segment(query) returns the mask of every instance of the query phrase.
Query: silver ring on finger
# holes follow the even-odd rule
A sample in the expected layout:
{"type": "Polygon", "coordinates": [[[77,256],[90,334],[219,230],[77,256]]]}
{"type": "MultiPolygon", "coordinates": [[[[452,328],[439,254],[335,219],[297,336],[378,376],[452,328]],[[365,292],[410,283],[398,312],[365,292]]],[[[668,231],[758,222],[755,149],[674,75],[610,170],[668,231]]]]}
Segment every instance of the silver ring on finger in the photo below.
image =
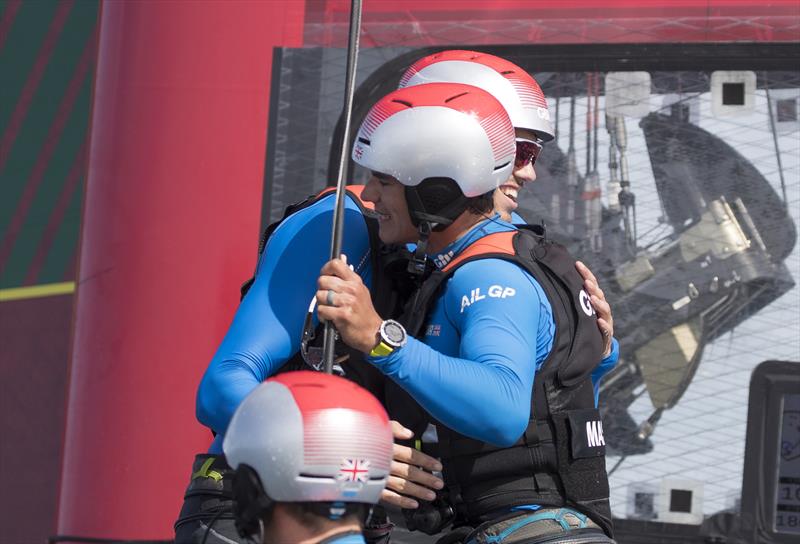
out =
{"type": "Polygon", "coordinates": [[[335,306],[334,299],[334,291],[330,289],[327,292],[326,301],[326,305],[331,306],[335,306]]]}

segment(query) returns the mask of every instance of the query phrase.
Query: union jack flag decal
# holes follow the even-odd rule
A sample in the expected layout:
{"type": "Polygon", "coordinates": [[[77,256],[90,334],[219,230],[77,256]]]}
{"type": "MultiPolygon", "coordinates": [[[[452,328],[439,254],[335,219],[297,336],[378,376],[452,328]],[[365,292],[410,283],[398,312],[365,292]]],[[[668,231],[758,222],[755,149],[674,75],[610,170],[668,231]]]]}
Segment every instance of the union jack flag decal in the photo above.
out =
{"type": "Polygon", "coordinates": [[[356,482],[367,483],[369,478],[370,461],[362,458],[345,458],[342,462],[336,479],[342,482],[356,482]]]}

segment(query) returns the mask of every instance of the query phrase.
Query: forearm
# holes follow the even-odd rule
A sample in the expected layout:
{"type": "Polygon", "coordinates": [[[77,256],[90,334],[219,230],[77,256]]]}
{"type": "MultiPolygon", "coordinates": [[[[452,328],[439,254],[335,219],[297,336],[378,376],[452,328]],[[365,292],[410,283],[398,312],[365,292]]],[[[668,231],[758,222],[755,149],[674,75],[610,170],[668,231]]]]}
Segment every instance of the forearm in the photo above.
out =
{"type": "Polygon", "coordinates": [[[504,360],[487,360],[478,361],[446,356],[417,340],[410,338],[407,344],[400,350],[386,357],[371,358],[374,364],[402,387],[432,416],[446,426],[460,433],[482,441],[502,446],[512,445],[525,430],[529,418],[532,386],[532,370],[530,380],[516,371],[504,360]]]}
{"type": "Polygon", "coordinates": [[[611,351],[608,356],[603,359],[594,370],[591,376],[594,388],[595,406],[597,406],[599,401],[599,386],[603,377],[615,367],[619,359],[619,344],[616,338],[612,338],[611,351]]]}
{"type": "Polygon", "coordinates": [[[297,348],[300,340],[293,340],[293,335],[275,315],[266,295],[266,286],[259,278],[241,304],[226,335],[210,363],[199,386],[196,401],[196,415],[199,421],[218,433],[223,433],[240,401],[261,382],[275,373],[297,348]]]}

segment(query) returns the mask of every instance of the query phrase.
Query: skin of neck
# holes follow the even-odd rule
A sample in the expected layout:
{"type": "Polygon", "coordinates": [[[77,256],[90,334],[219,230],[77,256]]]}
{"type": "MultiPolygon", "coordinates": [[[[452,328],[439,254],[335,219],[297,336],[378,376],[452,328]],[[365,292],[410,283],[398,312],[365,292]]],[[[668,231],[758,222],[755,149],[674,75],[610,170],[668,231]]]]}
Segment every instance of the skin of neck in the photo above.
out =
{"type": "Polygon", "coordinates": [[[446,247],[466,234],[472,227],[485,218],[484,215],[475,213],[470,210],[464,210],[448,227],[441,231],[435,231],[430,234],[427,252],[429,254],[435,254],[440,252],[446,247]]]}
{"type": "Polygon", "coordinates": [[[290,513],[283,504],[277,503],[271,515],[270,520],[265,529],[264,544],[315,544],[338,534],[356,531],[360,533],[362,529],[359,522],[349,517],[341,520],[321,520],[317,527],[312,527],[290,513]]]}

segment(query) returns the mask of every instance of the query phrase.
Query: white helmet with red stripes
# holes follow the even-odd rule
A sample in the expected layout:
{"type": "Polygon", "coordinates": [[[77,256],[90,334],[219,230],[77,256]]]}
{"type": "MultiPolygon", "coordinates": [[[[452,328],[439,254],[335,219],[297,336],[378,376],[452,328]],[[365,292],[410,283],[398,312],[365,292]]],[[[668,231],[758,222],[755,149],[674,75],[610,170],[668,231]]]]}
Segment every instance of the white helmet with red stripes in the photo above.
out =
{"type": "Polygon", "coordinates": [[[502,104],[490,94],[477,87],[454,83],[434,83],[398,89],[380,99],[368,113],[358,132],[352,154],[353,161],[366,168],[393,177],[406,186],[406,195],[412,219],[434,222],[440,225],[447,224],[465,209],[464,199],[486,194],[497,188],[512,172],[515,154],[515,139],[513,126],[502,104]],[[455,184],[452,190],[441,190],[443,180],[455,184]]]}
{"type": "Polygon", "coordinates": [[[392,454],[393,437],[387,414],[377,399],[361,387],[340,377],[309,371],[283,373],[264,382],[246,397],[234,414],[225,436],[223,449],[229,463],[234,469],[244,465],[251,468],[257,475],[265,493],[272,501],[301,502],[377,503],[388,478],[392,454]]]}
{"type": "Polygon", "coordinates": [[[554,135],[546,99],[538,83],[525,71],[516,65],[502,58],[485,53],[461,50],[449,50],[427,56],[414,63],[403,75],[400,82],[400,88],[435,82],[453,82],[473,85],[484,89],[500,101],[507,111],[514,127],[532,130],[543,141],[551,141],[554,135]]]}

